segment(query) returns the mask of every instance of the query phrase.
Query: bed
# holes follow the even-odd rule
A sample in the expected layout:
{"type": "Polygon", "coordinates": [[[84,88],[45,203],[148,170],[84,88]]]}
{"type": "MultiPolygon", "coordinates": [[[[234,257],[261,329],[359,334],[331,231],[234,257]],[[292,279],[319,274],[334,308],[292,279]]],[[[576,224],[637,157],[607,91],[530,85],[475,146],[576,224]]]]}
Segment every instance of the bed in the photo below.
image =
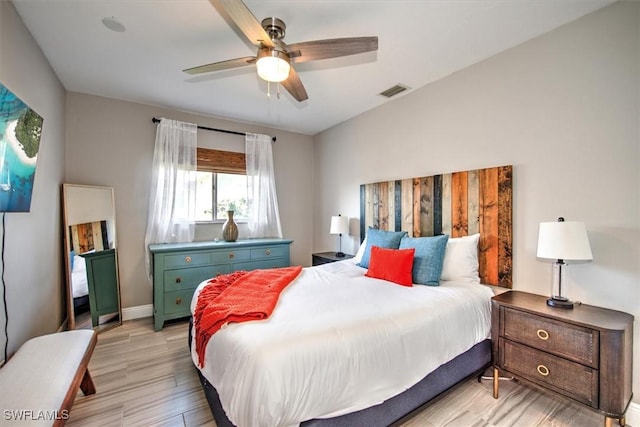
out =
{"type": "MultiPolygon", "coordinates": [[[[299,276],[283,290],[272,316],[262,321],[230,324],[214,334],[206,345],[204,360],[200,360],[190,333],[192,356],[218,426],[385,426],[394,423],[463,379],[481,372],[492,362],[489,338],[492,286],[511,287],[511,166],[495,168],[372,184],[361,185],[361,237],[366,237],[355,259],[303,269],[299,276]],[[384,254],[397,256],[406,242],[415,249],[428,240],[430,246],[441,235],[446,238],[438,275],[439,286],[419,286],[413,269],[413,286],[399,286],[392,270],[390,278],[374,274],[381,262],[377,237],[402,235],[399,243],[384,254]]],[[[192,307],[194,311],[203,282],[195,292],[192,307]]]]}
{"type": "Polygon", "coordinates": [[[78,314],[84,311],[88,311],[89,303],[88,288],[88,284],[85,259],[81,255],[77,255],[73,250],[70,254],[71,270],[71,283],[74,306],[74,313],[78,314]]]}

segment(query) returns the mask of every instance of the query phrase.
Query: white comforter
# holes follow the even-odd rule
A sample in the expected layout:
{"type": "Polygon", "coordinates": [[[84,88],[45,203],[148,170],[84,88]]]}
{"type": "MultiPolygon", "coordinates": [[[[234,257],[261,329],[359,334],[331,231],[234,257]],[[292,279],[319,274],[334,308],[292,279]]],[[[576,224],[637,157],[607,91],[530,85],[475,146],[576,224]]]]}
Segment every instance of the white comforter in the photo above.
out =
{"type": "MultiPolygon", "coordinates": [[[[486,285],[443,283],[439,287],[421,286],[405,287],[381,280],[364,277],[365,270],[348,260],[306,269],[284,291],[270,319],[228,325],[213,335],[206,348],[205,365],[200,371],[216,389],[228,417],[237,427],[282,426],[298,425],[302,421],[315,418],[327,418],[359,410],[382,402],[406,390],[436,368],[489,336],[492,291],[486,285]]],[[[197,366],[198,357],[193,344],[192,357],[197,366]]],[[[192,305],[192,312],[199,290],[204,283],[196,291],[192,305]]]]}

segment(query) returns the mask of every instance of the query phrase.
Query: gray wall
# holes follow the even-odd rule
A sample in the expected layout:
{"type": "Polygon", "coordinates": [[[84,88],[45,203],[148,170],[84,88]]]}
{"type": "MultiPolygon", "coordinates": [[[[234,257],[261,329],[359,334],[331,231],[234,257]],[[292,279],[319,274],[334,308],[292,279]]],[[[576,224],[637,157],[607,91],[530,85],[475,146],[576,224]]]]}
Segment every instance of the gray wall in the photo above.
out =
{"type": "MultiPolygon", "coordinates": [[[[284,238],[293,239],[291,262],[300,265],[310,265],[311,241],[310,225],[313,217],[312,175],[313,171],[313,146],[311,137],[293,133],[122,101],[71,92],[67,94],[66,182],[78,184],[113,186],[115,196],[122,304],[125,309],[152,304],[152,288],[145,275],[144,262],[144,238],[156,125],[151,122],[152,117],[163,117],[190,122],[209,127],[274,135],[278,138],[273,148],[275,175],[284,238]]],[[[235,144],[243,151],[244,137],[200,130],[197,137],[204,145],[212,147],[219,143],[221,148],[232,149],[235,144]]],[[[220,225],[209,227],[198,227],[195,238],[203,240],[221,237],[220,225]]],[[[240,238],[245,237],[241,228],[240,238]]]]}
{"type": "MultiPolygon", "coordinates": [[[[64,175],[65,91],[41,51],[27,30],[10,2],[0,1],[0,81],[44,118],[30,213],[5,213],[5,254],[4,277],[7,293],[9,354],[13,353],[27,338],[56,331],[63,321],[65,313],[61,231],[60,186],[64,175]]],[[[0,315],[0,349],[4,350],[4,315],[0,315]]],[[[0,350],[0,360],[4,356],[0,350]]]]}
{"type": "MultiPolygon", "coordinates": [[[[569,295],[574,299],[635,314],[634,361],[636,373],[640,367],[640,149],[639,124],[640,3],[623,2],[614,4],[545,35],[468,68],[324,132],[315,138],[315,208],[318,213],[314,225],[314,250],[333,250],[335,239],[327,233],[330,215],[338,213],[353,217],[347,250],[353,253],[358,248],[359,184],[511,164],[514,168],[513,264],[515,289],[546,295],[550,293],[551,265],[536,260],[538,224],[561,216],[586,223],[594,256],[593,263],[568,266],[569,295]],[[341,185],[335,186],[335,176],[340,176],[341,185]]],[[[640,374],[634,377],[635,402],[640,402],[640,374]]]]}

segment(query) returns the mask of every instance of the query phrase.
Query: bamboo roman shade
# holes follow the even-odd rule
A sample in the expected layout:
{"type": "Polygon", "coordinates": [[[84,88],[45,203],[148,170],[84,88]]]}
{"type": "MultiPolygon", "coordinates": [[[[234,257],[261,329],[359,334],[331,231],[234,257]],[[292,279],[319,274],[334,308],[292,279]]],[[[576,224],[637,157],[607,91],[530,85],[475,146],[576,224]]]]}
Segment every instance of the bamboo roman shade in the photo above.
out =
{"type": "Polygon", "coordinates": [[[246,160],[245,153],[232,152],[205,148],[197,147],[197,170],[204,172],[238,174],[246,174],[246,160]]]}

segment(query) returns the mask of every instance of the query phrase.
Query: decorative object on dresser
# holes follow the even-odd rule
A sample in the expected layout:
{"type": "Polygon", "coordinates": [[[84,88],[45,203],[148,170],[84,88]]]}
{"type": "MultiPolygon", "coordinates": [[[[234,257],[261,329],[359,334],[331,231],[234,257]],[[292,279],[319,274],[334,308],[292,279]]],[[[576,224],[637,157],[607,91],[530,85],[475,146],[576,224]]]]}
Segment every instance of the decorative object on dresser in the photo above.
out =
{"type": "Polygon", "coordinates": [[[546,300],[549,306],[572,309],[575,304],[566,297],[565,261],[589,261],[593,259],[585,225],[581,222],[565,221],[563,217],[559,217],[557,222],[540,222],[538,238],[537,253],[537,258],[555,260],[553,266],[552,297],[546,300]]]}
{"type": "Polygon", "coordinates": [[[319,253],[312,253],[312,266],[315,266],[334,262],[353,258],[354,256],[349,254],[345,254],[341,257],[338,257],[335,252],[323,252],[319,253]]]}
{"type": "Polygon", "coordinates": [[[227,219],[224,223],[222,227],[222,233],[223,239],[227,242],[235,242],[238,237],[238,229],[237,225],[234,220],[234,216],[235,210],[227,210],[227,219]]]}
{"type": "Polygon", "coordinates": [[[494,369],[494,398],[498,398],[498,370],[505,371],[525,384],[553,392],[576,401],[605,415],[605,426],[610,427],[616,419],[620,425],[625,425],[625,414],[632,397],[632,378],[633,316],[627,313],[583,304],[577,306],[572,310],[558,310],[546,304],[546,297],[517,291],[509,291],[492,297],[492,327],[491,334],[494,369]]]}
{"type": "Polygon", "coordinates": [[[348,234],[349,230],[349,225],[348,218],[339,215],[337,216],[332,216],[331,220],[330,229],[330,234],[334,235],[337,234],[339,243],[339,250],[335,254],[336,257],[341,258],[345,257],[345,253],[341,249],[341,240],[342,234],[348,234]]]}
{"type": "Polygon", "coordinates": [[[277,239],[251,239],[227,243],[223,242],[204,242],[161,244],[153,244],[149,246],[153,259],[154,326],[156,331],[162,329],[165,321],[190,316],[190,304],[195,288],[203,281],[218,275],[240,270],[248,270],[290,266],[290,245],[293,240],[277,239]]]}

